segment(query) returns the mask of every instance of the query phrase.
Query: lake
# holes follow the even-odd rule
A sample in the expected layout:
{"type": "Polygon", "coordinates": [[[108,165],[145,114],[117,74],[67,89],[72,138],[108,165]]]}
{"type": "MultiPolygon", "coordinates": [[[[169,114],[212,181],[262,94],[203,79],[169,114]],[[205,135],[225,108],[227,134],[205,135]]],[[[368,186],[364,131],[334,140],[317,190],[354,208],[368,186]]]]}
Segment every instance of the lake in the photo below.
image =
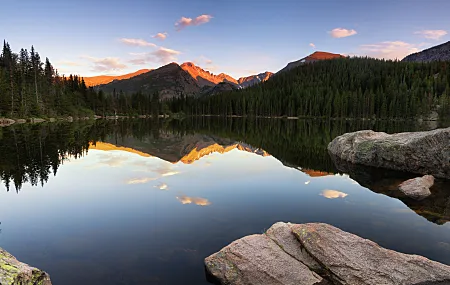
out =
{"type": "Polygon", "coordinates": [[[403,197],[395,188],[399,183],[415,176],[410,174],[350,165],[335,165],[326,151],[326,146],[334,137],[347,132],[365,129],[392,132],[427,130],[434,127],[403,122],[338,121],[193,117],[180,121],[129,120],[18,125],[0,129],[0,246],[14,255],[21,261],[47,271],[55,285],[88,285],[101,284],[116,285],[159,284],[208,284],[202,259],[235,240],[249,234],[262,233],[277,221],[300,223],[323,222],[372,240],[384,247],[406,253],[414,253],[450,265],[450,181],[437,180],[430,197],[420,202],[403,197]]]}

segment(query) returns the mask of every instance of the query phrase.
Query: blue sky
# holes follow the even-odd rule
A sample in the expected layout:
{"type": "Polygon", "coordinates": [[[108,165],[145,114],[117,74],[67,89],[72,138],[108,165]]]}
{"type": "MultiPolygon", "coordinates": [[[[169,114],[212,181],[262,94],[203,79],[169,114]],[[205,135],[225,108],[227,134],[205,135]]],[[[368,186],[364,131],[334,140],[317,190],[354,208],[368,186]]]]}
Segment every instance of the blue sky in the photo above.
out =
{"type": "Polygon", "coordinates": [[[42,57],[48,57],[61,74],[77,73],[86,76],[102,74],[123,74],[143,68],[155,68],[173,61],[180,63],[191,61],[217,74],[223,72],[238,77],[266,71],[278,71],[290,61],[299,59],[317,50],[352,55],[365,55],[388,58],[401,58],[410,53],[450,40],[450,16],[450,1],[446,0],[261,0],[152,0],[104,1],[86,0],[72,1],[0,0],[2,12],[0,30],[0,38],[5,38],[15,51],[33,45],[42,57]],[[166,39],[153,37],[159,33],[165,33],[166,39]]]}

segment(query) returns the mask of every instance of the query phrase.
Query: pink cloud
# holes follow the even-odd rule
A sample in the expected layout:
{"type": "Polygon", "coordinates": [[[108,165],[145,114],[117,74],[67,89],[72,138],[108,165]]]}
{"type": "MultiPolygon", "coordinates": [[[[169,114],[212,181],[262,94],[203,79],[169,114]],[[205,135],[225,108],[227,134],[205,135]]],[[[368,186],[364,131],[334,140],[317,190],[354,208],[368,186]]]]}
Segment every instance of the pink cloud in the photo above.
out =
{"type": "Polygon", "coordinates": [[[213,17],[210,15],[202,15],[195,18],[195,19],[183,17],[175,23],[175,26],[178,31],[179,31],[189,26],[198,26],[209,22],[213,17]]]}
{"type": "Polygon", "coordinates": [[[329,32],[333,38],[342,38],[352,36],[357,34],[357,31],[353,29],[349,30],[349,29],[340,28],[336,28],[329,32]]]}
{"type": "Polygon", "coordinates": [[[439,40],[444,36],[448,34],[448,32],[444,30],[421,30],[423,31],[418,31],[414,33],[422,36],[427,39],[439,40]]]}
{"type": "Polygon", "coordinates": [[[373,44],[368,44],[360,46],[361,50],[367,55],[377,58],[391,59],[393,60],[397,59],[401,60],[408,55],[419,51],[419,47],[423,47],[423,44],[412,44],[401,41],[387,41],[373,44]]]}
{"type": "Polygon", "coordinates": [[[133,46],[148,47],[156,47],[156,45],[152,43],[146,41],[142,39],[125,38],[121,38],[120,41],[121,42],[127,45],[133,46]]]}
{"type": "Polygon", "coordinates": [[[152,37],[155,38],[162,40],[165,40],[167,38],[168,34],[166,33],[157,33],[157,34],[152,37]]]}

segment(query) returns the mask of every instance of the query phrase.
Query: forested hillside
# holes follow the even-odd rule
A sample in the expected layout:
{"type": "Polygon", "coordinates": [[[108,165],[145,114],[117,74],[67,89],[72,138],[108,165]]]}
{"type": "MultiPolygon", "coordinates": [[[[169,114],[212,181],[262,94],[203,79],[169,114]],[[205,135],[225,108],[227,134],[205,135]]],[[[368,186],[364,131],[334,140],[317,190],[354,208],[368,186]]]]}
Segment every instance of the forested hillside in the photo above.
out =
{"type": "Polygon", "coordinates": [[[438,109],[442,116],[448,116],[450,111],[450,62],[415,63],[381,60],[366,58],[344,58],[317,62],[304,65],[283,73],[279,73],[266,82],[247,89],[230,92],[199,99],[190,98],[174,99],[170,103],[173,112],[183,111],[188,114],[274,116],[357,118],[388,118],[405,119],[429,114],[433,109],[438,109]]]}
{"type": "Polygon", "coordinates": [[[0,56],[0,116],[28,118],[29,117],[67,115],[74,115],[78,116],[92,114],[88,104],[91,100],[96,98],[95,93],[87,88],[82,78],[75,76],[63,77],[58,74],[47,57],[43,63],[39,54],[32,46],[30,51],[22,48],[18,54],[12,52],[10,45],[4,41],[2,52],[0,56]]]}
{"type": "MultiPolygon", "coordinates": [[[[185,96],[183,92],[174,90],[182,95],[169,99],[164,92],[138,88],[128,94],[117,89],[105,92],[87,88],[83,79],[78,76],[61,77],[46,57],[44,63],[32,46],[30,51],[23,49],[17,54],[12,51],[8,43],[4,42],[0,60],[0,117],[20,118],[66,116],[107,115],[111,114],[128,115],[142,115],[183,112],[188,115],[207,115],[268,116],[354,118],[373,118],[406,119],[427,116],[432,111],[438,111],[443,119],[450,117],[450,62],[436,62],[424,63],[389,61],[366,58],[344,58],[320,61],[303,65],[286,72],[279,73],[265,82],[246,89],[234,90],[222,93],[213,92],[203,96],[185,96]]],[[[148,86],[152,82],[167,85],[167,90],[174,88],[165,77],[152,78],[151,82],[146,82],[144,74],[135,78],[143,86],[148,86]]]]}

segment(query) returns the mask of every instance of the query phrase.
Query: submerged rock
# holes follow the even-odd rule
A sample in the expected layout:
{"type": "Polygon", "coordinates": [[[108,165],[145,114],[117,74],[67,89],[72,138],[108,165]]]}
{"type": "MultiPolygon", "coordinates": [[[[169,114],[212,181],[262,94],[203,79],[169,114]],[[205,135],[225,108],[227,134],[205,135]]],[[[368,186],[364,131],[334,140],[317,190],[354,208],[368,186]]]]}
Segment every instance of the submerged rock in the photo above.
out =
{"type": "Polygon", "coordinates": [[[436,179],[433,188],[432,194],[425,199],[421,200],[412,199],[399,190],[399,185],[407,180],[415,178],[415,174],[382,168],[377,168],[358,164],[354,164],[334,156],[332,156],[333,161],[339,172],[348,174],[351,179],[355,181],[360,185],[376,193],[382,194],[400,200],[408,207],[431,222],[441,225],[450,221],[450,190],[450,180],[436,179]]]}
{"type": "Polygon", "coordinates": [[[412,179],[408,180],[404,182],[399,185],[399,190],[402,191],[405,195],[409,197],[417,200],[421,200],[431,195],[430,189],[434,184],[434,177],[430,175],[425,175],[425,176],[412,179]]]}
{"type": "Polygon", "coordinates": [[[3,285],[51,285],[50,276],[45,272],[36,268],[30,266],[19,261],[13,256],[7,252],[0,248],[0,284],[3,285]]]}
{"type": "Polygon", "coordinates": [[[345,134],[334,139],[328,146],[328,150],[331,155],[352,163],[422,174],[431,174],[436,177],[450,179],[450,128],[422,132],[399,133],[391,135],[381,132],[376,132],[368,130],[349,133],[345,134]]]}
{"type": "Polygon", "coordinates": [[[296,224],[276,223],[265,234],[248,236],[238,240],[205,259],[206,270],[222,284],[232,285],[257,284],[321,284],[352,285],[385,285],[442,284],[450,284],[450,266],[438,263],[421,256],[404,254],[383,248],[371,241],[343,231],[330,225],[318,223],[308,224],[296,224]]]}
{"type": "Polygon", "coordinates": [[[0,118],[0,127],[7,126],[9,126],[15,123],[15,120],[10,119],[6,118],[0,118]]]}

